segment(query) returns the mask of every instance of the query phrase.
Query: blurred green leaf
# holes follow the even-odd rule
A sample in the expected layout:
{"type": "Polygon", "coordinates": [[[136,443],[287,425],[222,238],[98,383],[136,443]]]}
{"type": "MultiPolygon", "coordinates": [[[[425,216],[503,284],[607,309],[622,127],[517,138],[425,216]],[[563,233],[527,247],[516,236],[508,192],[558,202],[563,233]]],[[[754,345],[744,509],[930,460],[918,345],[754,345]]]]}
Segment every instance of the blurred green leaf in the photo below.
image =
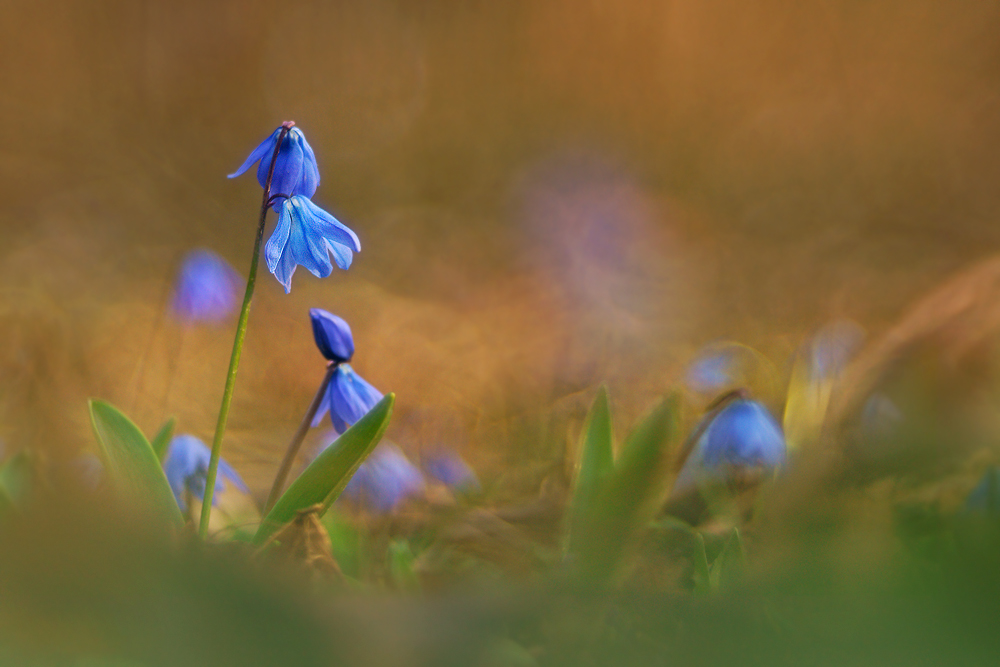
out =
{"type": "Polygon", "coordinates": [[[693,557],[693,573],[694,593],[701,595],[705,595],[712,591],[711,585],[710,572],[705,545],[704,537],[699,533],[695,533],[694,538],[693,557]]]}
{"type": "Polygon", "coordinates": [[[356,470],[379,442],[389,422],[394,402],[394,394],[389,393],[365,415],[340,436],[334,443],[320,454],[288,488],[261,523],[253,540],[254,545],[261,545],[279,528],[293,519],[298,511],[319,503],[323,505],[324,513],[338,497],[356,470]]]}
{"type": "Polygon", "coordinates": [[[415,556],[407,540],[392,540],[389,545],[388,550],[389,569],[392,580],[397,589],[404,591],[417,592],[420,588],[419,580],[414,569],[415,556]]]}
{"type": "Polygon", "coordinates": [[[176,422],[175,418],[171,416],[163,425],[154,437],[151,443],[153,450],[161,464],[165,459],[170,441],[173,434],[176,422]]]}
{"type": "Polygon", "coordinates": [[[579,467],[571,508],[568,548],[571,553],[577,553],[579,546],[579,534],[583,525],[590,519],[600,490],[614,469],[613,446],[613,436],[609,400],[606,387],[602,385],[598,390],[587,417],[584,433],[579,467]]]}
{"type": "Polygon", "coordinates": [[[153,448],[136,425],[115,407],[103,401],[91,400],[89,404],[93,429],[101,447],[107,472],[115,487],[132,502],[145,506],[165,523],[178,528],[183,526],[184,521],[168,482],[153,448]]]}
{"type": "Polygon", "coordinates": [[[0,470],[0,506],[9,505],[16,507],[21,506],[30,491],[33,480],[34,470],[29,452],[21,450],[7,461],[0,470]]]}
{"type": "Polygon", "coordinates": [[[733,528],[728,540],[719,555],[713,562],[709,572],[709,583],[713,591],[732,584],[741,578],[745,568],[745,555],[740,534],[738,528],[733,528]]]}
{"type": "Polygon", "coordinates": [[[675,393],[667,397],[639,422],[627,438],[613,470],[598,493],[591,518],[581,525],[579,556],[581,572],[585,578],[595,583],[605,582],[619,574],[622,558],[638,529],[646,526],[655,514],[668,479],[667,463],[672,444],[677,440],[680,403],[679,395],[675,393]]]}

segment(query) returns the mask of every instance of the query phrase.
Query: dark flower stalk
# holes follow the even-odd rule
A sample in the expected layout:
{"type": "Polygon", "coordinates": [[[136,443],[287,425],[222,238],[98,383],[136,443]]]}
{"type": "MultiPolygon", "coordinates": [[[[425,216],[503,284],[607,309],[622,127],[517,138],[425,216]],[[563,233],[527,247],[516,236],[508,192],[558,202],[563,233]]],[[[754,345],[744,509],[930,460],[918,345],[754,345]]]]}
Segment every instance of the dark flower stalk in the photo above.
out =
{"type": "Polygon", "coordinates": [[[265,182],[255,243],[243,302],[239,318],[224,391],[216,428],[213,440],[200,519],[199,534],[204,539],[207,534],[221,451],[221,445],[227,422],[239,363],[246,334],[250,306],[254,291],[267,211],[271,203],[271,185],[279,152],[286,136],[294,125],[294,121],[285,121],[282,125],[271,158],[265,182]]]}

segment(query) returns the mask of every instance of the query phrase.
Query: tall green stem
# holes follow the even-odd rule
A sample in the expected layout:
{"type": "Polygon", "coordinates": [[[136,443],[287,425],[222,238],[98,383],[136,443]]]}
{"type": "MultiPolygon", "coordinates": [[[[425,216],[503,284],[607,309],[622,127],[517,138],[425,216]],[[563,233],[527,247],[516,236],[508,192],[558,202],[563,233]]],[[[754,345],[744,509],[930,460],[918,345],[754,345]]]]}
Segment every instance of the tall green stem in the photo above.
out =
{"type": "Polygon", "coordinates": [[[274,481],[263,510],[262,515],[266,516],[280,495],[293,463],[304,439],[312,425],[313,420],[339,364],[332,362],[328,366],[326,374],[303,419],[289,444],[284,458],[274,481]]]}
{"type": "Polygon", "coordinates": [[[277,157],[282,143],[289,130],[294,126],[294,122],[287,121],[282,124],[282,130],[275,145],[265,184],[256,237],[243,303],[239,318],[224,391],[212,446],[210,459],[206,477],[206,484],[200,516],[199,534],[203,540],[207,535],[221,451],[221,445],[227,422],[233,394],[237,372],[245,338],[250,308],[255,287],[256,277],[267,212],[270,202],[270,189],[277,157]]]}

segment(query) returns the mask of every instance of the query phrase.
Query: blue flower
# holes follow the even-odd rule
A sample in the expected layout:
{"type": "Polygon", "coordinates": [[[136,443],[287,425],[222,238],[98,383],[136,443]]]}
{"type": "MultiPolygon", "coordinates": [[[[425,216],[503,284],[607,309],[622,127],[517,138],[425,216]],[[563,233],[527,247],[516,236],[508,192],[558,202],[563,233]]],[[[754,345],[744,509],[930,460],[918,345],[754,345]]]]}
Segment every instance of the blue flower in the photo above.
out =
{"type": "Polygon", "coordinates": [[[440,452],[426,458],[423,462],[423,468],[429,477],[447,486],[463,491],[476,492],[481,489],[480,483],[475,473],[461,457],[452,452],[440,452]]]}
{"type": "Polygon", "coordinates": [[[695,429],[697,439],[677,478],[675,493],[708,482],[739,482],[747,478],[755,479],[761,474],[774,473],[785,463],[786,445],[781,428],[765,407],[758,402],[741,397],[736,397],[708,416],[695,429]]]}
{"type": "Polygon", "coordinates": [[[343,433],[348,427],[358,421],[383,398],[383,394],[354,372],[349,364],[340,364],[335,370],[321,403],[313,420],[312,426],[317,426],[328,411],[334,428],[339,433],[343,433]]]}
{"type": "Polygon", "coordinates": [[[330,276],[332,265],[329,255],[332,253],[338,267],[346,270],[352,262],[352,251],[360,252],[360,242],[354,232],[303,196],[292,196],[281,203],[277,225],[265,248],[265,258],[269,269],[286,289],[286,293],[290,292],[292,276],[299,263],[319,278],[330,276]]]}
{"type": "Polygon", "coordinates": [[[350,327],[345,320],[322,309],[314,308],[310,310],[310,314],[316,345],[327,360],[332,362],[339,363],[350,361],[354,352],[354,344],[350,327]]]}
{"type": "Polygon", "coordinates": [[[965,507],[966,511],[986,514],[992,516],[1000,515],[1000,469],[992,466],[984,475],[975,488],[971,491],[966,500],[965,507]]]}
{"type": "MultiPolygon", "coordinates": [[[[209,448],[199,439],[191,435],[178,435],[173,438],[169,446],[167,455],[163,465],[166,476],[180,508],[187,511],[187,496],[200,500],[204,496],[207,473],[211,453],[209,448]]],[[[220,495],[225,489],[224,480],[228,480],[245,493],[249,492],[245,484],[233,468],[224,460],[220,458],[213,502],[216,506],[220,495]]]]}
{"type": "MultiPolygon", "coordinates": [[[[315,155],[301,131],[296,127],[291,127],[283,141],[275,162],[270,191],[271,195],[301,195],[311,199],[319,184],[319,173],[315,155]]],[[[232,179],[243,174],[255,163],[259,162],[257,177],[261,188],[265,187],[275,145],[284,126],[277,129],[254,150],[240,168],[228,177],[232,179]]],[[[273,206],[276,212],[282,200],[278,199],[273,206]]]]}
{"type": "Polygon", "coordinates": [[[382,443],[358,469],[345,488],[343,495],[377,513],[387,513],[405,499],[424,491],[425,483],[422,474],[398,448],[388,443],[382,443]]]}
{"type": "Polygon", "coordinates": [[[218,322],[230,316],[237,307],[242,278],[226,261],[212,251],[201,248],[190,251],[185,257],[180,268],[174,293],[172,307],[174,314],[181,320],[188,323],[201,322],[218,322]]]}
{"type": "Polygon", "coordinates": [[[685,377],[685,384],[694,391],[706,394],[712,394],[720,392],[734,383],[734,374],[737,361],[736,356],[731,348],[713,349],[703,354],[689,365],[685,377]]]}

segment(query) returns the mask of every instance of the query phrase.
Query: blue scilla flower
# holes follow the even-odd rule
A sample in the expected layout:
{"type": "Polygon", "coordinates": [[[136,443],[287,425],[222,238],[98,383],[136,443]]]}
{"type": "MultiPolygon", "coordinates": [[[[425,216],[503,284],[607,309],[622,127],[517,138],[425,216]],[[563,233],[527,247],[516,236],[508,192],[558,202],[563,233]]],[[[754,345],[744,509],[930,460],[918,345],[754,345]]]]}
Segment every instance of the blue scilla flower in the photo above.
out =
{"type": "Polygon", "coordinates": [[[350,361],[354,352],[354,344],[351,329],[345,320],[322,309],[312,308],[310,314],[315,341],[320,351],[328,361],[339,363],[350,361]]]}
{"type": "MultiPolygon", "coordinates": [[[[181,510],[187,512],[187,496],[200,500],[204,496],[207,473],[211,453],[209,448],[197,437],[190,435],[178,435],[173,438],[169,446],[167,455],[163,465],[166,476],[181,510]]],[[[216,506],[220,494],[225,490],[224,480],[229,481],[241,491],[248,494],[248,489],[236,471],[224,460],[220,458],[213,502],[216,506]]]]}
{"type": "Polygon", "coordinates": [[[265,246],[265,258],[269,269],[286,289],[286,293],[290,292],[292,277],[297,266],[301,264],[317,277],[328,277],[332,271],[331,253],[338,267],[346,270],[352,262],[352,251],[360,252],[360,243],[355,233],[327,212],[317,206],[304,196],[293,196],[284,200],[280,207],[277,226],[265,246]]]}
{"type": "Polygon", "coordinates": [[[712,482],[743,483],[777,471],[786,461],[786,444],[781,428],[764,406],[737,393],[733,398],[705,417],[695,430],[696,441],[677,478],[675,492],[712,482]]]}
{"type": "Polygon", "coordinates": [[[344,496],[378,513],[385,513],[390,511],[406,498],[419,494],[425,489],[425,482],[421,473],[409,460],[400,449],[389,443],[380,444],[369,458],[362,464],[344,489],[344,496]]]}
{"type": "MultiPolygon", "coordinates": [[[[286,196],[301,195],[311,199],[319,184],[319,172],[314,152],[299,129],[293,126],[288,132],[282,144],[276,159],[272,177],[270,194],[286,196]]],[[[276,143],[284,126],[277,129],[254,150],[240,168],[228,177],[235,178],[246,172],[251,166],[259,161],[257,177],[262,188],[266,186],[267,177],[276,143]]],[[[282,198],[278,198],[272,206],[278,211],[282,198]]],[[[290,120],[287,124],[294,125],[290,120]]]]}
{"type": "Polygon", "coordinates": [[[454,489],[467,492],[478,492],[481,488],[479,480],[475,473],[462,458],[455,453],[445,451],[436,453],[424,459],[423,468],[428,477],[454,489]]]}
{"type": "Polygon", "coordinates": [[[383,398],[383,394],[358,375],[348,364],[340,364],[335,370],[325,394],[313,420],[312,426],[317,426],[328,411],[334,428],[339,433],[343,433],[348,427],[358,421],[383,398]]]}
{"type": "Polygon", "coordinates": [[[182,261],[173,296],[172,309],[174,313],[181,321],[189,323],[204,322],[218,322],[230,316],[237,308],[240,289],[243,281],[239,274],[222,258],[210,250],[199,248],[189,252],[182,261]]]}
{"type": "Polygon", "coordinates": [[[992,516],[1000,516],[1000,468],[990,467],[977,485],[969,494],[965,503],[965,509],[970,512],[984,514],[992,516]]]}

